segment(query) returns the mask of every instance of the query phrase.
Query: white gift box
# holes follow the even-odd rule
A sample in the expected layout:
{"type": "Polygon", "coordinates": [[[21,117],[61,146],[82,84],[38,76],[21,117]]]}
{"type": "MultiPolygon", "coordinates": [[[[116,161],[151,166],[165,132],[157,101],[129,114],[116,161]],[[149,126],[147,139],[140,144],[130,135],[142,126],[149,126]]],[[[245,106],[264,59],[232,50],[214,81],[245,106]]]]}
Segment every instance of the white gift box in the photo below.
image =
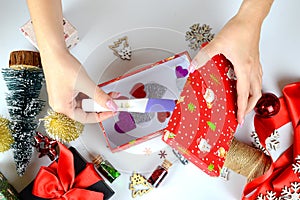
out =
{"type": "MultiPolygon", "coordinates": [[[[75,46],[79,41],[78,32],[75,28],[69,21],[64,18],[63,17],[63,21],[64,35],[67,48],[69,49],[75,46]]],[[[32,44],[38,49],[38,47],[35,35],[33,28],[32,22],[30,19],[28,22],[23,25],[20,29],[20,30],[23,34],[30,42],[32,44]]]]}

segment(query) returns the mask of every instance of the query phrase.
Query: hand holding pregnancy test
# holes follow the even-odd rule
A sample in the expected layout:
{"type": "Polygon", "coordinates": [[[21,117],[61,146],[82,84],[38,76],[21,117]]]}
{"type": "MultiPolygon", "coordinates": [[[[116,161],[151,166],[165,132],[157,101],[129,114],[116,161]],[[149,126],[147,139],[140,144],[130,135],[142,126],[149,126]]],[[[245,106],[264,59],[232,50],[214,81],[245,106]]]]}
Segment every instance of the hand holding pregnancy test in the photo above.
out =
{"type": "MultiPolygon", "coordinates": [[[[117,100],[119,99],[114,100],[118,107],[117,111],[136,112],[142,113],[155,112],[162,112],[171,111],[171,113],[174,109],[176,104],[175,100],[171,99],[167,99],[145,98],[141,98],[139,99],[129,99],[117,100]]],[[[99,112],[112,111],[108,109],[101,106],[91,99],[83,99],[82,102],[82,109],[87,112],[99,112]]]]}

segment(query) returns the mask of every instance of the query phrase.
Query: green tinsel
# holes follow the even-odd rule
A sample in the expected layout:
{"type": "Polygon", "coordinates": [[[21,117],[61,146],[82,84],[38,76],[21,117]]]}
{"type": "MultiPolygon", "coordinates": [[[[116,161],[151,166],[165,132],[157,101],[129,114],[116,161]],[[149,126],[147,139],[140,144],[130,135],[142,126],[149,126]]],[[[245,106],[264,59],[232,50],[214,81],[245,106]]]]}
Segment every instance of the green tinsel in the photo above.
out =
{"type": "Polygon", "coordinates": [[[23,175],[30,161],[32,156],[33,150],[32,144],[35,131],[37,127],[38,122],[36,119],[36,117],[40,112],[44,106],[45,102],[38,98],[40,93],[44,78],[42,70],[38,68],[30,69],[23,69],[17,70],[9,68],[5,69],[2,69],[2,73],[8,89],[9,89],[6,99],[11,120],[10,127],[14,141],[12,145],[14,155],[14,159],[16,164],[16,168],[18,175],[23,175]]]}

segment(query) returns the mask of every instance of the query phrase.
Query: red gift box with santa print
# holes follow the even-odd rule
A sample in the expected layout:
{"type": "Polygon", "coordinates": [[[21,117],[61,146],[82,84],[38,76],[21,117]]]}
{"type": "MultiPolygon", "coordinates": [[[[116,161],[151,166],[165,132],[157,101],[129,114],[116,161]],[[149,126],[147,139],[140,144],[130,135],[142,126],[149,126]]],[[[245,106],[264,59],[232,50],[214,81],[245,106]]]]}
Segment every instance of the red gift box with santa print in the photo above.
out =
{"type": "Polygon", "coordinates": [[[204,65],[190,74],[167,126],[164,131],[163,140],[172,147],[179,151],[182,155],[210,176],[219,176],[225,160],[226,156],[228,150],[237,126],[236,113],[236,80],[232,64],[221,54],[215,56],[204,65]]]}

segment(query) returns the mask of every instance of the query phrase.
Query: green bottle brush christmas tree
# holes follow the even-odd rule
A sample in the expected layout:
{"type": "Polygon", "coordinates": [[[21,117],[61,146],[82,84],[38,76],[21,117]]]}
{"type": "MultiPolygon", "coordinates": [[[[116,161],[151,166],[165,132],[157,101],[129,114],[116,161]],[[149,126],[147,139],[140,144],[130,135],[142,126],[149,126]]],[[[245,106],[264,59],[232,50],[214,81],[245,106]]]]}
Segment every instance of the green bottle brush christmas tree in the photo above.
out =
{"type": "Polygon", "coordinates": [[[38,52],[26,51],[15,51],[10,54],[9,68],[2,69],[2,74],[9,91],[6,97],[7,105],[11,120],[9,127],[14,141],[12,145],[15,163],[16,163],[16,168],[18,175],[23,175],[31,159],[33,151],[33,145],[32,147],[33,139],[38,123],[36,117],[40,112],[46,103],[38,97],[44,81],[44,76],[41,67],[40,57],[38,52]]]}

